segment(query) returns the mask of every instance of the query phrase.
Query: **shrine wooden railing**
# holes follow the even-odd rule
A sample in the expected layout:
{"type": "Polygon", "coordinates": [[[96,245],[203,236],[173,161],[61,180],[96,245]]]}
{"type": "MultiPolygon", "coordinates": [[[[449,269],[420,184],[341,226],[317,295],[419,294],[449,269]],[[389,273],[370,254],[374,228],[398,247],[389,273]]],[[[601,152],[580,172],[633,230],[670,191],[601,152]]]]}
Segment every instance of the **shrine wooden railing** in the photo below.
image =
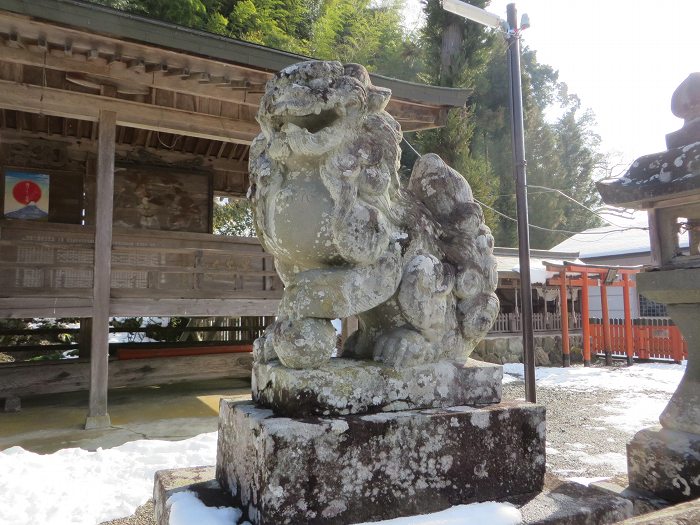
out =
{"type": "MultiPolygon", "coordinates": [[[[512,313],[502,313],[497,316],[490,333],[494,334],[503,333],[513,333],[522,331],[522,322],[520,314],[512,313]]],[[[561,316],[557,313],[533,313],[533,331],[538,332],[561,331],[561,316]]],[[[569,315],[569,325],[570,329],[581,329],[581,318],[580,314],[569,315]]]]}
{"type": "MultiPolygon", "coordinates": [[[[282,285],[275,271],[273,257],[265,253],[257,239],[232,237],[193,233],[114,228],[111,263],[111,315],[272,315],[282,292],[282,285]],[[243,310],[230,311],[235,307],[243,310]]],[[[93,288],[94,229],[88,226],[0,220],[0,317],[90,317],[93,288]]]]}
{"type": "MultiPolygon", "coordinates": [[[[679,362],[683,359],[687,359],[688,346],[680,331],[670,318],[654,317],[647,318],[632,319],[632,332],[634,356],[641,359],[669,359],[679,362]]],[[[625,347],[624,319],[610,319],[610,350],[613,356],[626,356],[625,347]]],[[[591,353],[605,353],[604,328],[602,319],[590,318],[591,338],[591,353]]]]}

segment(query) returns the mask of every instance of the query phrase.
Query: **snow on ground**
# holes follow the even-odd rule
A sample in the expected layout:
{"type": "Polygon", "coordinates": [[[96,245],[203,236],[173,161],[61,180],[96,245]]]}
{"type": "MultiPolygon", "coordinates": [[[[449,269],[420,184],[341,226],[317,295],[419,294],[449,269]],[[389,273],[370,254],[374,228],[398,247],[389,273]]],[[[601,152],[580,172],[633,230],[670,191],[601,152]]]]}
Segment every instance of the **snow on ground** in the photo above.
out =
{"type": "MultiPolygon", "coordinates": [[[[539,388],[557,387],[581,391],[587,391],[601,389],[624,392],[630,394],[651,391],[670,394],[674,392],[685,369],[685,361],[683,364],[663,363],[638,363],[630,367],[592,367],[574,366],[567,368],[550,368],[540,367],[536,368],[536,383],[539,388]]],[[[503,364],[504,373],[519,379],[523,378],[523,365],[516,363],[503,364]]]]}
{"type": "MultiPolygon", "coordinates": [[[[519,525],[522,521],[522,516],[519,510],[510,504],[490,502],[467,505],[459,505],[440,512],[410,517],[399,518],[377,522],[367,522],[358,525],[454,525],[477,524],[502,525],[519,525]]],[[[242,513],[239,509],[223,508],[207,508],[192,492],[176,493],[168,499],[168,504],[172,504],[169,525],[230,525],[237,522],[242,513]]],[[[246,520],[240,525],[251,525],[246,520]]]]}
{"type": "Polygon", "coordinates": [[[10,525],[26,525],[40,523],[93,525],[109,520],[130,515],[151,496],[153,489],[153,477],[156,470],[210,464],[215,461],[217,435],[212,432],[181,441],[138,440],[110,449],[101,449],[91,452],[76,448],[63,449],[53,454],[43,455],[33,453],[16,446],[0,452],[0,523],[10,525]]]}
{"type": "Polygon", "coordinates": [[[237,523],[241,517],[242,513],[240,509],[225,507],[212,508],[205,505],[198,498],[195,493],[188,491],[182,491],[174,494],[168,498],[166,504],[170,509],[169,525],[229,525],[237,523]]]}
{"type": "MultiPolygon", "coordinates": [[[[155,470],[212,464],[216,456],[216,433],[209,433],[180,441],[138,440],[114,448],[90,452],[75,448],[61,450],[53,454],[39,455],[15,446],[0,452],[0,523],[15,525],[42,523],[95,525],[105,521],[130,515],[151,496],[155,470]]],[[[685,365],[663,364],[636,364],[632,367],[602,368],[598,367],[538,368],[536,374],[538,388],[580,391],[605,390],[613,394],[613,402],[602,406],[591,429],[604,429],[606,424],[628,432],[632,432],[655,423],[669,396],[675,389],[685,369],[685,365]]],[[[507,525],[518,523],[519,515],[514,508],[498,504],[487,503],[454,507],[440,513],[380,522],[385,525],[448,525],[468,522],[507,525]]],[[[582,465],[605,464],[611,475],[625,472],[625,455],[613,452],[598,454],[586,443],[566,442],[547,449],[548,456],[567,455],[582,465]]],[[[215,511],[203,509],[196,498],[185,494],[171,501],[175,521],[180,516],[184,521],[170,523],[191,523],[216,525],[239,513],[233,509],[215,511]],[[199,517],[192,522],[191,516],[199,517]]],[[[523,376],[522,365],[505,365],[506,378],[517,380],[523,376]]],[[[570,478],[587,484],[592,478],[570,478]]],[[[568,475],[577,474],[572,469],[568,475]]]]}
{"type": "MultiPolygon", "coordinates": [[[[685,370],[687,361],[682,364],[666,363],[638,363],[630,367],[592,367],[574,366],[567,368],[536,368],[536,384],[538,388],[562,388],[571,391],[588,392],[598,390],[606,390],[617,394],[612,402],[599,407],[602,413],[596,420],[626,432],[634,432],[642,428],[658,424],[658,418],[668,402],[670,396],[675,390],[685,370]]],[[[504,383],[520,380],[524,377],[523,364],[504,364],[504,383]]]]}

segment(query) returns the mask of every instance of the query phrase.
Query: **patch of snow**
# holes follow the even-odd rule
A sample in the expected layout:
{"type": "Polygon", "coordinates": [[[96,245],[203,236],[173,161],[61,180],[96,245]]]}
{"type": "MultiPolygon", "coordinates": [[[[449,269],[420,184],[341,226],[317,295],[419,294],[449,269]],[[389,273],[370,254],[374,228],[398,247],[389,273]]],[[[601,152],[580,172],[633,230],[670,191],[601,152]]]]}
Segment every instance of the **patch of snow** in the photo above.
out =
{"type": "Polygon", "coordinates": [[[571,451],[570,456],[583,463],[590,465],[605,465],[611,467],[618,473],[627,473],[627,457],[623,454],[612,452],[608,452],[597,455],[591,455],[581,451],[571,451]]]}
{"type": "Polygon", "coordinates": [[[118,447],[91,452],[77,448],[63,449],[48,455],[35,454],[18,447],[12,447],[0,453],[0,524],[29,525],[39,523],[91,525],[133,514],[137,507],[146,502],[152,493],[154,474],[156,470],[211,464],[215,461],[217,433],[212,432],[181,441],[140,440],[127,443],[118,447]]]}
{"type": "Polygon", "coordinates": [[[198,498],[196,494],[190,491],[184,491],[175,493],[166,500],[166,506],[170,507],[169,525],[229,525],[236,524],[242,515],[242,511],[237,508],[223,507],[208,507],[198,498]]]}
{"type": "MultiPolygon", "coordinates": [[[[544,266],[543,261],[539,260],[532,260],[531,258],[530,275],[531,283],[536,284],[542,284],[546,283],[547,279],[553,276],[555,272],[548,272],[544,266]]],[[[520,273],[520,265],[517,265],[510,269],[515,272],[520,273]]]]}
{"type": "Polygon", "coordinates": [[[591,483],[593,483],[610,479],[609,477],[569,477],[565,480],[578,483],[587,486],[591,483]]]}
{"type": "Polygon", "coordinates": [[[505,373],[505,370],[502,381],[502,384],[506,384],[522,380],[522,377],[517,377],[508,373],[505,373]]]}
{"type": "Polygon", "coordinates": [[[477,524],[502,525],[517,525],[522,523],[522,516],[519,510],[512,505],[505,503],[485,502],[466,505],[459,505],[440,512],[410,517],[399,518],[377,522],[366,522],[358,525],[454,525],[477,524]]]}
{"type": "MultiPolygon", "coordinates": [[[[536,368],[536,383],[538,387],[548,388],[561,387],[571,390],[583,392],[598,389],[625,392],[632,397],[639,397],[638,394],[648,391],[672,394],[676,389],[685,370],[685,364],[657,363],[637,363],[630,367],[600,368],[577,365],[566,368],[550,368],[540,367],[536,368]]],[[[523,379],[523,365],[519,363],[509,363],[503,365],[504,373],[523,379]]]]}
{"type": "MultiPolygon", "coordinates": [[[[635,215],[634,219],[626,221],[616,217],[611,220],[616,226],[611,225],[589,229],[572,236],[551,248],[551,251],[578,252],[580,259],[626,254],[649,252],[650,248],[649,231],[644,229],[626,229],[619,227],[631,228],[644,228],[649,226],[645,215],[635,215]]],[[[679,248],[688,248],[688,235],[685,231],[679,237],[679,248]]]]}
{"type": "Polygon", "coordinates": [[[643,402],[640,402],[640,396],[631,395],[627,394],[616,397],[607,404],[599,408],[609,414],[595,418],[625,432],[633,433],[642,428],[659,424],[659,416],[668,403],[668,397],[653,393],[651,393],[642,397],[643,402]]]}

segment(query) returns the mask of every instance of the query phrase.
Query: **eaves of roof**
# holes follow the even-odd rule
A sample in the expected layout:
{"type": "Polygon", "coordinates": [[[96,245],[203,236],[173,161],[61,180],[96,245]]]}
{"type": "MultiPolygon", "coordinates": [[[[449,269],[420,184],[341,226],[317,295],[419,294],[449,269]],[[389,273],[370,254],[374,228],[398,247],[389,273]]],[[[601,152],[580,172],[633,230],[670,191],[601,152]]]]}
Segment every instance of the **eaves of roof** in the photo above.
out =
{"type": "MultiPolygon", "coordinates": [[[[224,62],[237,64],[259,70],[274,72],[294,63],[312,58],[181,26],[121,11],[88,2],[73,0],[0,0],[0,10],[6,11],[81,30],[197,55],[224,62]]],[[[394,97],[428,105],[456,107],[464,106],[471,91],[465,89],[449,88],[414,83],[372,74],[372,81],[375,85],[391,89],[394,97]]]]}

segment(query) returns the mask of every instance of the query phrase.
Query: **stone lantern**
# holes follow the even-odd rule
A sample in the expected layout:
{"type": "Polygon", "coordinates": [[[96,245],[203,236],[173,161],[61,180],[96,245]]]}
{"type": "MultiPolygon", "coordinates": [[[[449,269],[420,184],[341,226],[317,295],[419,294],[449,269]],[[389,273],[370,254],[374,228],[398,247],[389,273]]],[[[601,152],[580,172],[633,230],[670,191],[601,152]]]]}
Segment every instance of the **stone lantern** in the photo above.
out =
{"type": "Polygon", "coordinates": [[[648,210],[652,266],[636,276],[639,292],[652,300],[666,304],[669,315],[678,326],[688,343],[688,361],[685,373],[676,391],[660,417],[661,426],[639,431],[628,445],[628,473],[631,488],[648,491],[672,503],[700,497],[700,73],[692,73],[675,91],[671,104],[673,113],[685,121],[683,128],[666,136],[667,151],[644,156],[635,161],[624,176],[612,182],[599,183],[598,188],[604,201],[609,205],[648,210]],[[688,231],[690,251],[683,253],[679,247],[679,234],[688,231]]]}

